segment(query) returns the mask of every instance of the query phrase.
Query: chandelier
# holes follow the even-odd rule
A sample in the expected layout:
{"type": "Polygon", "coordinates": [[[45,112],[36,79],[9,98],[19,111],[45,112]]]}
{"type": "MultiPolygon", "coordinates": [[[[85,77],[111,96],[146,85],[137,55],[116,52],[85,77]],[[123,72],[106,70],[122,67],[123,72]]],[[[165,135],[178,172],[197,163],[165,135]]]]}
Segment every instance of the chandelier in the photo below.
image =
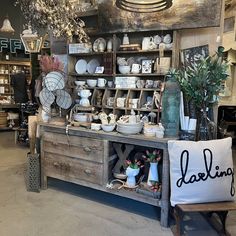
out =
{"type": "Polygon", "coordinates": [[[0,32],[10,33],[14,33],[15,31],[11,25],[10,20],[9,22],[8,16],[6,16],[3,22],[3,24],[1,28],[0,27],[0,32]]]}
{"type": "Polygon", "coordinates": [[[172,4],[173,0],[116,0],[116,6],[121,9],[124,10],[132,12],[145,13],[149,13],[162,11],[167,9],[171,7],[173,3],[172,4]]]}

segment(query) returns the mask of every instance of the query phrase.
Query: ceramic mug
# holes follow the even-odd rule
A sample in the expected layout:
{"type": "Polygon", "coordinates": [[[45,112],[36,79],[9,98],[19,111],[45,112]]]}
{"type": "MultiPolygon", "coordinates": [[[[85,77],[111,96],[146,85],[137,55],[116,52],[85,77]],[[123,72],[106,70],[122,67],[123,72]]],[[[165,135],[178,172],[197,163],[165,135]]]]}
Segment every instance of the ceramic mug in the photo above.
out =
{"type": "Polygon", "coordinates": [[[146,80],[145,87],[146,88],[152,88],[153,87],[154,81],[152,80],[146,80]]]}
{"type": "Polygon", "coordinates": [[[136,63],[132,64],[131,73],[135,73],[135,74],[139,73],[142,67],[140,64],[134,64],[136,63]]]}
{"type": "Polygon", "coordinates": [[[115,99],[115,97],[110,97],[108,98],[107,99],[107,106],[112,107],[113,107],[115,99]]]}
{"type": "Polygon", "coordinates": [[[136,84],[137,88],[144,88],[145,82],[144,80],[137,80],[136,84]]]}
{"type": "Polygon", "coordinates": [[[139,99],[137,98],[133,99],[129,99],[129,107],[135,109],[137,109],[138,105],[138,103],[139,99]]]}
{"type": "Polygon", "coordinates": [[[126,98],[124,98],[120,97],[122,98],[117,98],[117,107],[125,107],[125,102],[126,98]]]}
{"type": "Polygon", "coordinates": [[[106,83],[107,83],[106,79],[102,78],[98,78],[98,84],[97,82],[98,87],[105,87],[106,83]]]}

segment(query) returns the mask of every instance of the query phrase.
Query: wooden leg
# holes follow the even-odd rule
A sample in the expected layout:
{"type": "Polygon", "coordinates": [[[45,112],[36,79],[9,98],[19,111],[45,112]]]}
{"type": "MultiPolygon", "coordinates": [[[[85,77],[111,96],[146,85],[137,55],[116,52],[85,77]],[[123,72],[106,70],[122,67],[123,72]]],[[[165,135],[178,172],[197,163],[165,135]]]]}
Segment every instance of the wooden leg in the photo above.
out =
{"type": "Polygon", "coordinates": [[[181,227],[181,222],[183,217],[183,213],[176,207],[174,209],[174,215],[176,222],[176,227],[175,236],[181,236],[182,232],[181,227]]]}
{"type": "Polygon", "coordinates": [[[41,189],[46,190],[47,188],[47,176],[42,176],[41,179],[41,189]]]}
{"type": "Polygon", "coordinates": [[[226,220],[228,213],[228,211],[217,211],[216,213],[219,217],[222,224],[223,233],[226,234],[226,220]]]}
{"type": "Polygon", "coordinates": [[[18,132],[19,131],[15,130],[15,144],[17,144],[18,136],[18,132]]]}

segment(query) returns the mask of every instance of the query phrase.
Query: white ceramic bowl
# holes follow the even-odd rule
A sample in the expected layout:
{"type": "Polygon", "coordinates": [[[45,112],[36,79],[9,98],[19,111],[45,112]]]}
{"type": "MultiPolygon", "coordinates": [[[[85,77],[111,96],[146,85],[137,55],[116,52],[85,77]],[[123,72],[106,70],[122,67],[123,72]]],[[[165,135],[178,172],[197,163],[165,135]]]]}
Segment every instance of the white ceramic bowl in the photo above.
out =
{"type": "Polygon", "coordinates": [[[120,73],[123,74],[129,74],[131,69],[131,67],[129,66],[123,65],[119,65],[119,69],[118,67],[120,73]]]}
{"type": "Polygon", "coordinates": [[[75,84],[78,86],[82,86],[86,84],[86,82],[84,81],[75,81],[75,84]]]}
{"type": "Polygon", "coordinates": [[[103,130],[103,131],[107,132],[111,132],[115,129],[116,125],[117,124],[102,124],[101,126],[103,130]]]}
{"type": "Polygon", "coordinates": [[[141,132],[143,127],[143,123],[142,122],[136,123],[123,123],[117,122],[117,128],[116,130],[121,133],[124,134],[137,134],[141,132]]]}
{"type": "Polygon", "coordinates": [[[87,82],[88,86],[91,87],[96,87],[97,85],[97,80],[93,79],[88,79],[87,82]]]}

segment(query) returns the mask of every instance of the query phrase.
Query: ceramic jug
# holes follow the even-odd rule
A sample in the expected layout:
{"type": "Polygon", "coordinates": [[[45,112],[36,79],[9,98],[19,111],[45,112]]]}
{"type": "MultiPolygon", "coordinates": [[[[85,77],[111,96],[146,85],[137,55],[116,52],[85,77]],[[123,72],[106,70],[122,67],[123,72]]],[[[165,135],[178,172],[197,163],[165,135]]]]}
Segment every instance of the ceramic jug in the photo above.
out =
{"type": "Polygon", "coordinates": [[[153,37],[144,37],[142,41],[142,50],[149,50],[150,46],[150,43],[153,42],[153,37]]]}
{"type": "Polygon", "coordinates": [[[105,87],[105,86],[107,82],[107,80],[103,78],[98,78],[98,84],[97,82],[98,87],[105,87]]]}

